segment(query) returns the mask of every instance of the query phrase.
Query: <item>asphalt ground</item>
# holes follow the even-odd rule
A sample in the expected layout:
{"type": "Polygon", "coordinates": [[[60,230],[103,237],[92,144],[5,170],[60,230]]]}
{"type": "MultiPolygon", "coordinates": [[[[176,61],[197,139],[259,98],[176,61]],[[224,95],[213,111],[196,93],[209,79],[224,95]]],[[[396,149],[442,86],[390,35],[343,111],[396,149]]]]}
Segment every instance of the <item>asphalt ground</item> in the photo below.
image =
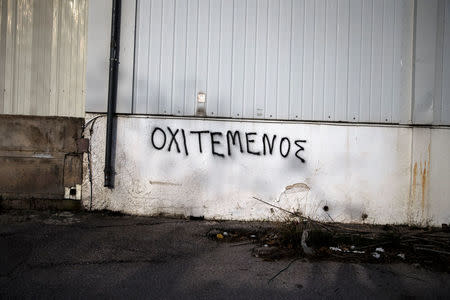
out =
{"type": "Polygon", "coordinates": [[[450,274],[434,271],[403,263],[389,264],[369,264],[328,261],[311,261],[307,259],[266,261],[251,254],[256,244],[239,242],[227,243],[208,238],[208,233],[218,228],[244,228],[249,234],[271,225],[266,223],[228,222],[114,215],[109,213],[26,211],[5,210],[0,212],[0,298],[47,299],[80,298],[211,299],[297,299],[331,298],[335,299],[398,298],[450,299],[450,274]]]}

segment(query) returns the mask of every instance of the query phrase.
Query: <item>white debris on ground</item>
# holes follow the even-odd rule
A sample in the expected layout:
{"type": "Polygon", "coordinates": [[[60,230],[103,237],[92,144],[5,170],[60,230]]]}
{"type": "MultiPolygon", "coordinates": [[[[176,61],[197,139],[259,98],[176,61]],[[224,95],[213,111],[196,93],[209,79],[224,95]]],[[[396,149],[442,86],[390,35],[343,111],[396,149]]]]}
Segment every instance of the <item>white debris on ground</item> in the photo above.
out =
{"type": "Polygon", "coordinates": [[[342,249],[341,249],[337,247],[329,247],[329,249],[333,251],[337,251],[342,252],[342,249]]]}
{"type": "Polygon", "coordinates": [[[385,252],[383,248],[379,247],[375,249],[376,252],[383,253],[385,252]]]}
{"type": "Polygon", "coordinates": [[[381,255],[377,252],[373,252],[372,255],[374,258],[379,259],[381,255]]]}
{"type": "Polygon", "coordinates": [[[398,254],[397,255],[397,256],[404,260],[405,260],[405,254],[401,253],[400,253],[398,254]]]}
{"type": "Polygon", "coordinates": [[[309,232],[308,230],[304,230],[302,234],[301,243],[302,248],[303,252],[307,255],[312,255],[314,254],[314,250],[307,245],[306,241],[308,238],[309,232]]]}

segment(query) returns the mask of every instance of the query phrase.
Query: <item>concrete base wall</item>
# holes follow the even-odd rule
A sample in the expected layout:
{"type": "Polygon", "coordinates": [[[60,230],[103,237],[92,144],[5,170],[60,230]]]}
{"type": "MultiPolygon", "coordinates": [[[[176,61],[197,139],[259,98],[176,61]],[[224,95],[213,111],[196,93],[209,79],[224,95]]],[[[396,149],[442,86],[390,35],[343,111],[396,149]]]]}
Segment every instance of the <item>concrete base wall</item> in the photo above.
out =
{"type": "Polygon", "coordinates": [[[81,198],[82,167],[82,155],[77,142],[81,137],[82,126],[85,120],[81,118],[0,115],[0,196],[3,201],[3,205],[14,203],[18,200],[43,199],[61,199],[68,198],[72,199],[81,198]]]}
{"type": "Polygon", "coordinates": [[[93,199],[89,195],[91,191],[87,170],[83,187],[83,204],[98,209],[105,209],[143,215],[167,214],[203,216],[207,218],[243,220],[283,220],[288,216],[277,209],[258,201],[254,197],[291,211],[324,221],[433,225],[450,222],[450,155],[450,128],[414,127],[281,122],[212,120],[129,116],[119,116],[117,124],[117,139],[115,157],[115,189],[103,188],[105,129],[106,117],[100,117],[95,124],[91,143],[92,151],[93,199]],[[238,140],[235,132],[239,132],[242,148],[238,140]],[[234,135],[227,138],[228,130],[234,135]]]}

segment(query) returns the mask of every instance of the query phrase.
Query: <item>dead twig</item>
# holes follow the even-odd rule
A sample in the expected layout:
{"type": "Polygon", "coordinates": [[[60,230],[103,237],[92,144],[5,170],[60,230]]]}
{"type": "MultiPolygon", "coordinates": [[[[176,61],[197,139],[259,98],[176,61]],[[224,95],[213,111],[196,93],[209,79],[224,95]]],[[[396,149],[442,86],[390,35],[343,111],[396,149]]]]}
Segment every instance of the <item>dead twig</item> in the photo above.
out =
{"type": "Polygon", "coordinates": [[[289,263],[286,267],[281,270],[271,278],[268,280],[268,284],[281,274],[281,273],[285,271],[296,261],[300,259],[300,257],[298,257],[296,258],[289,263]]]}
{"type": "Polygon", "coordinates": [[[259,201],[265,204],[278,209],[284,212],[292,215],[304,221],[306,221],[319,226],[327,230],[327,231],[331,231],[326,225],[321,223],[322,222],[315,221],[311,219],[308,217],[303,216],[298,213],[292,212],[283,208],[270,203],[258,198],[253,196],[254,199],[259,201]]]}
{"type": "Polygon", "coordinates": [[[418,250],[431,252],[440,254],[449,255],[450,255],[450,252],[437,250],[433,249],[431,249],[423,247],[414,247],[415,250],[418,250]]]}

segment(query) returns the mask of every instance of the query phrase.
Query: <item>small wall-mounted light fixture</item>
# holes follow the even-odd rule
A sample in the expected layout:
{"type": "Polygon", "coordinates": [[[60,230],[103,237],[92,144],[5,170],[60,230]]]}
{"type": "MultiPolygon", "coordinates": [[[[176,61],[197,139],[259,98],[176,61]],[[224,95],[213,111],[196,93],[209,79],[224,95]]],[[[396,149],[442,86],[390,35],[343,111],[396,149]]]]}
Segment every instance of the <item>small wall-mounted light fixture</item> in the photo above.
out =
{"type": "Polygon", "coordinates": [[[206,93],[202,92],[198,92],[197,96],[196,115],[199,116],[206,116],[206,93]]]}
{"type": "Polygon", "coordinates": [[[197,102],[200,103],[205,103],[206,101],[206,94],[202,92],[199,92],[197,95],[197,102]]]}

